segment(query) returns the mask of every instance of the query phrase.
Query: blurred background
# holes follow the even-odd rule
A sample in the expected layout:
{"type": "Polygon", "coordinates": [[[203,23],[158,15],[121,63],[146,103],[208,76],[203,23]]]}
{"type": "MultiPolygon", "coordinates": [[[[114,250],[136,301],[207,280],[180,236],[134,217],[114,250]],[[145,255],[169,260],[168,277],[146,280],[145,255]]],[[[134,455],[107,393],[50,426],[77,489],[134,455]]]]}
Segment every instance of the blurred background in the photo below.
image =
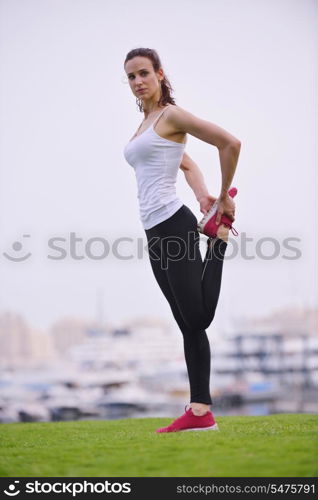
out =
{"type": "MultiPolygon", "coordinates": [[[[318,366],[317,235],[315,227],[317,173],[316,150],[317,122],[317,3],[313,0],[178,0],[171,2],[84,0],[0,0],[0,281],[0,422],[37,421],[177,415],[190,400],[181,333],[150,269],[144,232],[139,217],[136,182],[133,169],[126,163],[122,150],[143,119],[128,85],[123,64],[127,53],[133,48],[146,47],[157,49],[178,105],[201,118],[221,126],[241,140],[242,148],[233,184],[238,187],[235,226],[240,236],[231,238],[224,268],[221,294],[215,319],[207,331],[211,345],[211,392],[216,415],[254,415],[281,412],[318,412],[318,366]]],[[[218,150],[188,134],[187,152],[201,168],[211,193],[217,197],[221,184],[218,150]]],[[[180,169],[176,193],[198,218],[203,214],[180,169]]]]}

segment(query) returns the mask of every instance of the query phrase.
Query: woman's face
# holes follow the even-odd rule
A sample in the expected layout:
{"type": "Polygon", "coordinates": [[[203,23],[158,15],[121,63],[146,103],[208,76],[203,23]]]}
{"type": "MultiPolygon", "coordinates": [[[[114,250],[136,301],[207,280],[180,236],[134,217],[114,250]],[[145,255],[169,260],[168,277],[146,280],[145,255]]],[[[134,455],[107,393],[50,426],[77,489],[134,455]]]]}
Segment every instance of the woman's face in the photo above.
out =
{"type": "Polygon", "coordinates": [[[153,68],[152,62],[148,57],[137,56],[126,62],[125,69],[128,79],[130,87],[134,95],[143,101],[155,100],[156,102],[160,99],[161,85],[160,81],[163,77],[163,70],[161,69],[156,73],[153,68]],[[139,88],[144,90],[139,92],[139,88]]]}

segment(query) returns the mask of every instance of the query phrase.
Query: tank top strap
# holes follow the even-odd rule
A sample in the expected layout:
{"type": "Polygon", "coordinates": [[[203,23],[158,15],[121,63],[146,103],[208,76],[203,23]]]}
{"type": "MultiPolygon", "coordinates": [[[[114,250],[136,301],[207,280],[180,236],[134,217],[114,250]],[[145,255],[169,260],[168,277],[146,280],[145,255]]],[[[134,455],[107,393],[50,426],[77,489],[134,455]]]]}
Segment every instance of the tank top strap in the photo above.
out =
{"type": "Polygon", "coordinates": [[[161,112],[152,123],[152,126],[156,125],[155,124],[159,119],[163,113],[170,105],[165,106],[164,108],[161,112]]]}

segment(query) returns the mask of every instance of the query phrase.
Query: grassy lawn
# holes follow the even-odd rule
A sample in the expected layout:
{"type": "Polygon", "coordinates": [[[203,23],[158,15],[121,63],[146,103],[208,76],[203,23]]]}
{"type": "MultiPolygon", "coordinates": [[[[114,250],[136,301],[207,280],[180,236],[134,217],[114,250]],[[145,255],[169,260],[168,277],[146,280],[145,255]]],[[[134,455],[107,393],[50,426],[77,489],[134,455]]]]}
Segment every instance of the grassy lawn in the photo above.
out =
{"type": "Polygon", "coordinates": [[[97,420],[62,422],[0,424],[0,476],[51,477],[137,477],[141,476],[166,477],[179,476],[224,477],[228,476],[245,477],[316,477],[318,470],[318,416],[307,414],[284,414],[256,417],[218,417],[219,431],[157,434],[153,431],[158,427],[170,423],[171,419],[156,418],[117,420],[97,420]]]}

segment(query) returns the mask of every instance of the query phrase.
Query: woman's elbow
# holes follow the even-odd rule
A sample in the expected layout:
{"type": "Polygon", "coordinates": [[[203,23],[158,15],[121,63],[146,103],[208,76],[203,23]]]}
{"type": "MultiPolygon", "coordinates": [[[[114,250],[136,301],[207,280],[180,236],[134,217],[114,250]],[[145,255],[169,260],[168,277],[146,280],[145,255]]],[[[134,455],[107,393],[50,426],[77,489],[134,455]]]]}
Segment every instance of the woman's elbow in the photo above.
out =
{"type": "Polygon", "coordinates": [[[235,149],[239,152],[241,148],[241,142],[240,140],[235,138],[231,143],[231,147],[234,149],[235,149]]]}
{"type": "Polygon", "coordinates": [[[239,153],[241,148],[241,141],[238,139],[234,137],[233,137],[230,139],[223,143],[223,145],[219,146],[219,150],[226,149],[234,151],[239,153]]]}

